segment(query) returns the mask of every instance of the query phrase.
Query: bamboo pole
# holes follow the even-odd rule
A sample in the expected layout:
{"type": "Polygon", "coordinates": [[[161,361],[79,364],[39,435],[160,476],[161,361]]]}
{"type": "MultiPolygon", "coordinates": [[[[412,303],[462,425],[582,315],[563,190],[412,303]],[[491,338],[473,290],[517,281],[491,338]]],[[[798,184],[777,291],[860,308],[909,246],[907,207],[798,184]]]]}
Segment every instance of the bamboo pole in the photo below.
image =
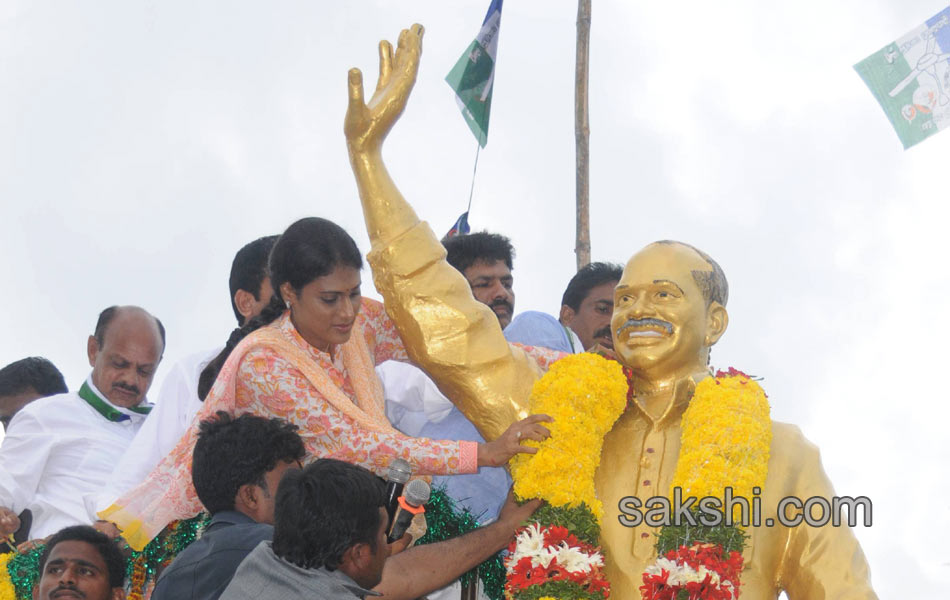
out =
{"type": "Polygon", "coordinates": [[[575,85],[575,128],[576,150],[576,241],[575,250],[577,269],[590,263],[589,205],[589,139],[588,94],[589,39],[591,19],[591,0],[578,0],[576,56],[575,85]]]}

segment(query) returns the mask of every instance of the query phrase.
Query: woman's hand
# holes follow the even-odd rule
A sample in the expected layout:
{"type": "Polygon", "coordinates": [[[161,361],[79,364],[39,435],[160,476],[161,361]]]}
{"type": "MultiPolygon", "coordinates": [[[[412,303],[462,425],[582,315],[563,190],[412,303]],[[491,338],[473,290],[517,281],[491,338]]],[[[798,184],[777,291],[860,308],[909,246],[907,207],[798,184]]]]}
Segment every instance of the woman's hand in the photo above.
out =
{"type": "Polygon", "coordinates": [[[513,424],[498,438],[491,442],[479,444],[477,462],[479,466],[502,466],[517,453],[535,454],[538,448],[522,445],[523,440],[529,439],[541,442],[550,436],[550,431],[539,423],[554,421],[549,415],[538,414],[530,416],[513,424]]]}
{"type": "Polygon", "coordinates": [[[402,30],[394,56],[392,44],[385,40],[379,43],[379,74],[375,92],[368,103],[364,103],[364,90],[361,70],[354,68],[350,70],[348,76],[348,89],[349,103],[344,123],[344,131],[351,153],[377,152],[381,147],[383,140],[404,109],[415,82],[418,71],[424,28],[416,23],[408,30],[402,30]]]}

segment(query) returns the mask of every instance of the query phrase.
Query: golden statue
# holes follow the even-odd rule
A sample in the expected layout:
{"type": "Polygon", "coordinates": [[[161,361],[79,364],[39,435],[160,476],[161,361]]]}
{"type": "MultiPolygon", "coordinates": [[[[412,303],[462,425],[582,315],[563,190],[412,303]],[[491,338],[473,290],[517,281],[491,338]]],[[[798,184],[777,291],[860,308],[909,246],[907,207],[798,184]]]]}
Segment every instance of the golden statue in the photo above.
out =
{"type": "MultiPolygon", "coordinates": [[[[532,384],[543,371],[529,354],[505,341],[495,315],[473,297],[466,279],[444,261],[445,253],[437,238],[401,195],[386,170],[381,155],[382,142],[404,108],[417,74],[423,30],[418,24],[401,32],[395,54],[389,42],[381,42],[377,89],[368,103],[364,102],[362,76],[357,68],[349,71],[349,104],[344,129],[372,247],[369,257],[374,280],[414,362],[423,367],[487,439],[494,439],[511,423],[524,415],[532,384]]],[[[626,411],[605,440],[601,465],[596,477],[597,491],[606,512],[601,536],[613,598],[640,599],[641,573],[655,560],[655,527],[623,525],[615,508],[623,497],[665,495],[671,484],[680,449],[680,419],[699,380],[707,375],[708,352],[728,327],[726,278],[714,260],[689,245],[658,241],[632,256],[616,289],[612,326],[615,350],[621,362],[632,370],[637,407],[626,411]]],[[[741,598],[775,599],[783,589],[792,600],[827,598],[877,598],[870,586],[867,562],[850,528],[801,526],[752,527],[744,553],[741,598]]],[[[821,466],[818,450],[793,426],[775,422],[766,483],[760,499],[764,518],[776,518],[776,508],[783,496],[832,498],[835,493],[821,466]]]]}

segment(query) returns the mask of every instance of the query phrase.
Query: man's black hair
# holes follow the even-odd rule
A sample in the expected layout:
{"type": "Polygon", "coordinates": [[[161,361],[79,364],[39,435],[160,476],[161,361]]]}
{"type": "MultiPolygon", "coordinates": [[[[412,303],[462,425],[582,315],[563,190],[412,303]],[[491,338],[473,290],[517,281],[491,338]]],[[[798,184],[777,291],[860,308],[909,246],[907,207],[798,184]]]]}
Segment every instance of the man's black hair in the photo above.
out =
{"type": "MultiPolygon", "coordinates": [[[[99,316],[97,322],[94,332],[94,337],[100,350],[104,344],[104,340],[108,326],[117,315],[121,307],[117,306],[110,306],[102,311],[99,316]]],[[[152,316],[156,323],[159,330],[163,351],[166,344],[166,334],[165,329],[161,321],[156,317],[152,316]]]]}
{"type": "Polygon", "coordinates": [[[199,434],[193,452],[192,477],[198,497],[211,514],[234,509],[236,496],[240,487],[244,485],[258,485],[270,493],[277,490],[267,490],[264,475],[277,466],[279,462],[302,460],[306,454],[303,442],[297,431],[297,426],[278,418],[269,419],[251,414],[245,414],[233,419],[226,412],[219,411],[216,419],[201,421],[199,434]]]}
{"type": "Polygon", "coordinates": [[[107,567],[110,587],[115,588],[124,588],[124,583],[126,571],[126,561],[115,542],[104,534],[87,525],[76,525],[62,529],[49,538],[41,555],[39,565],[39,572],[41,578],[52,550],[61,542],[74,541],[84,542],[94,547],[99,553],[107,567]]]}
{"type": "Polygon", "coordinates": [[[273,550],[276,555],[302,568],[313,569],[323,567],[332,571],[339,567],[346,550],[358,543],[368,543],[374,551],[381,520],[379,508],[383,506],[385,485],[382,480],[363,467],[332,459],[320,459],[300,471],[289,471],[280,483],[276,499],[273,550]]]}
{"type": "Polygon", "coordinates": [[[655,243],[665,245],[681,245],[694,251],[710,266],[710,270],[691,270],[694,280],[701,291],[708,307],[712,302],[717,302],[725,307],[728,300],[728,283],[724,272],[718,263],[708,254],[689,244],[672,240],[663,240],[655,243]]]}
{"type": "Polygon", "coordinates": [[[239,325],[243,325],[244,318],[235,303],[234,298],[238,290],[243,290],[252,294],[256,301],[260,301],[260,290],[262,282],[267,276],[267,266],[270,253],[279,236],[273,235],[260,238],[249,243],[241,248],[236,254],[232,263],[229,280],[229,287],[232,309],[239,325]]]}
{"type": "Polygon", "coordinates": [[[617,283],[621,278],[623,269],[619,264],[602,262],[593,262],[579,269],[570,281],[562,297],[562,305],[568,306],[576,312],[580,310],[581,304],[593,288],[609,282],[617,283]]]}
{"type": "Polygon", "coordinates": [[[466,269],[479,262],[494,263],[502,260],[509,269],[513,269],[513,260],[515,253],[509,238],[502,235],[483,231],[469,234],[443,238],[442,243],[447,252],[447,262],[457,270],[464,273],[466,269]]]}
{"type": "Polygon", "coordinates": [[[68,390],[62,374],[48,359],[41,357],[29,357],[11,363],[0,369],[0,396],[8,396],[21,393],[31,389],[44,397],[67,392],[68,390]]]}

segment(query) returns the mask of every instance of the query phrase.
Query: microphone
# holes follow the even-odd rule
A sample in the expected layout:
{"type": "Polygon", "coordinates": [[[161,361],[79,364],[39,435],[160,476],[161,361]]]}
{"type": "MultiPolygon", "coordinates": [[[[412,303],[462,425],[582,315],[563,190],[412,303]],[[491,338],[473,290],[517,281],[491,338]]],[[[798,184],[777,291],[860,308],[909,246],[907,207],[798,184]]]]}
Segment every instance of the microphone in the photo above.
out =
{"type": "Polygon", "coordinates": [[[420,479],[415,479],[406,486],[404,495],[398,498],[399,506],[395,514],[392,527],[388,535],[388,542],[393,543],[404,535],[409,527],[413,518],[417,514],[425,512],[423,505],[429,500],[431,490],[428,484],[420,479]]]}
{"type": "Polygon", "coordinates": [[[387,476],[386,499],[386,511],[391,525],[398,505],[398,499],[402,495],[405,483],[410,479],[411,473],[411,467],[409,463],[402,459],[396,458],[390,464],[387,476]]]}

